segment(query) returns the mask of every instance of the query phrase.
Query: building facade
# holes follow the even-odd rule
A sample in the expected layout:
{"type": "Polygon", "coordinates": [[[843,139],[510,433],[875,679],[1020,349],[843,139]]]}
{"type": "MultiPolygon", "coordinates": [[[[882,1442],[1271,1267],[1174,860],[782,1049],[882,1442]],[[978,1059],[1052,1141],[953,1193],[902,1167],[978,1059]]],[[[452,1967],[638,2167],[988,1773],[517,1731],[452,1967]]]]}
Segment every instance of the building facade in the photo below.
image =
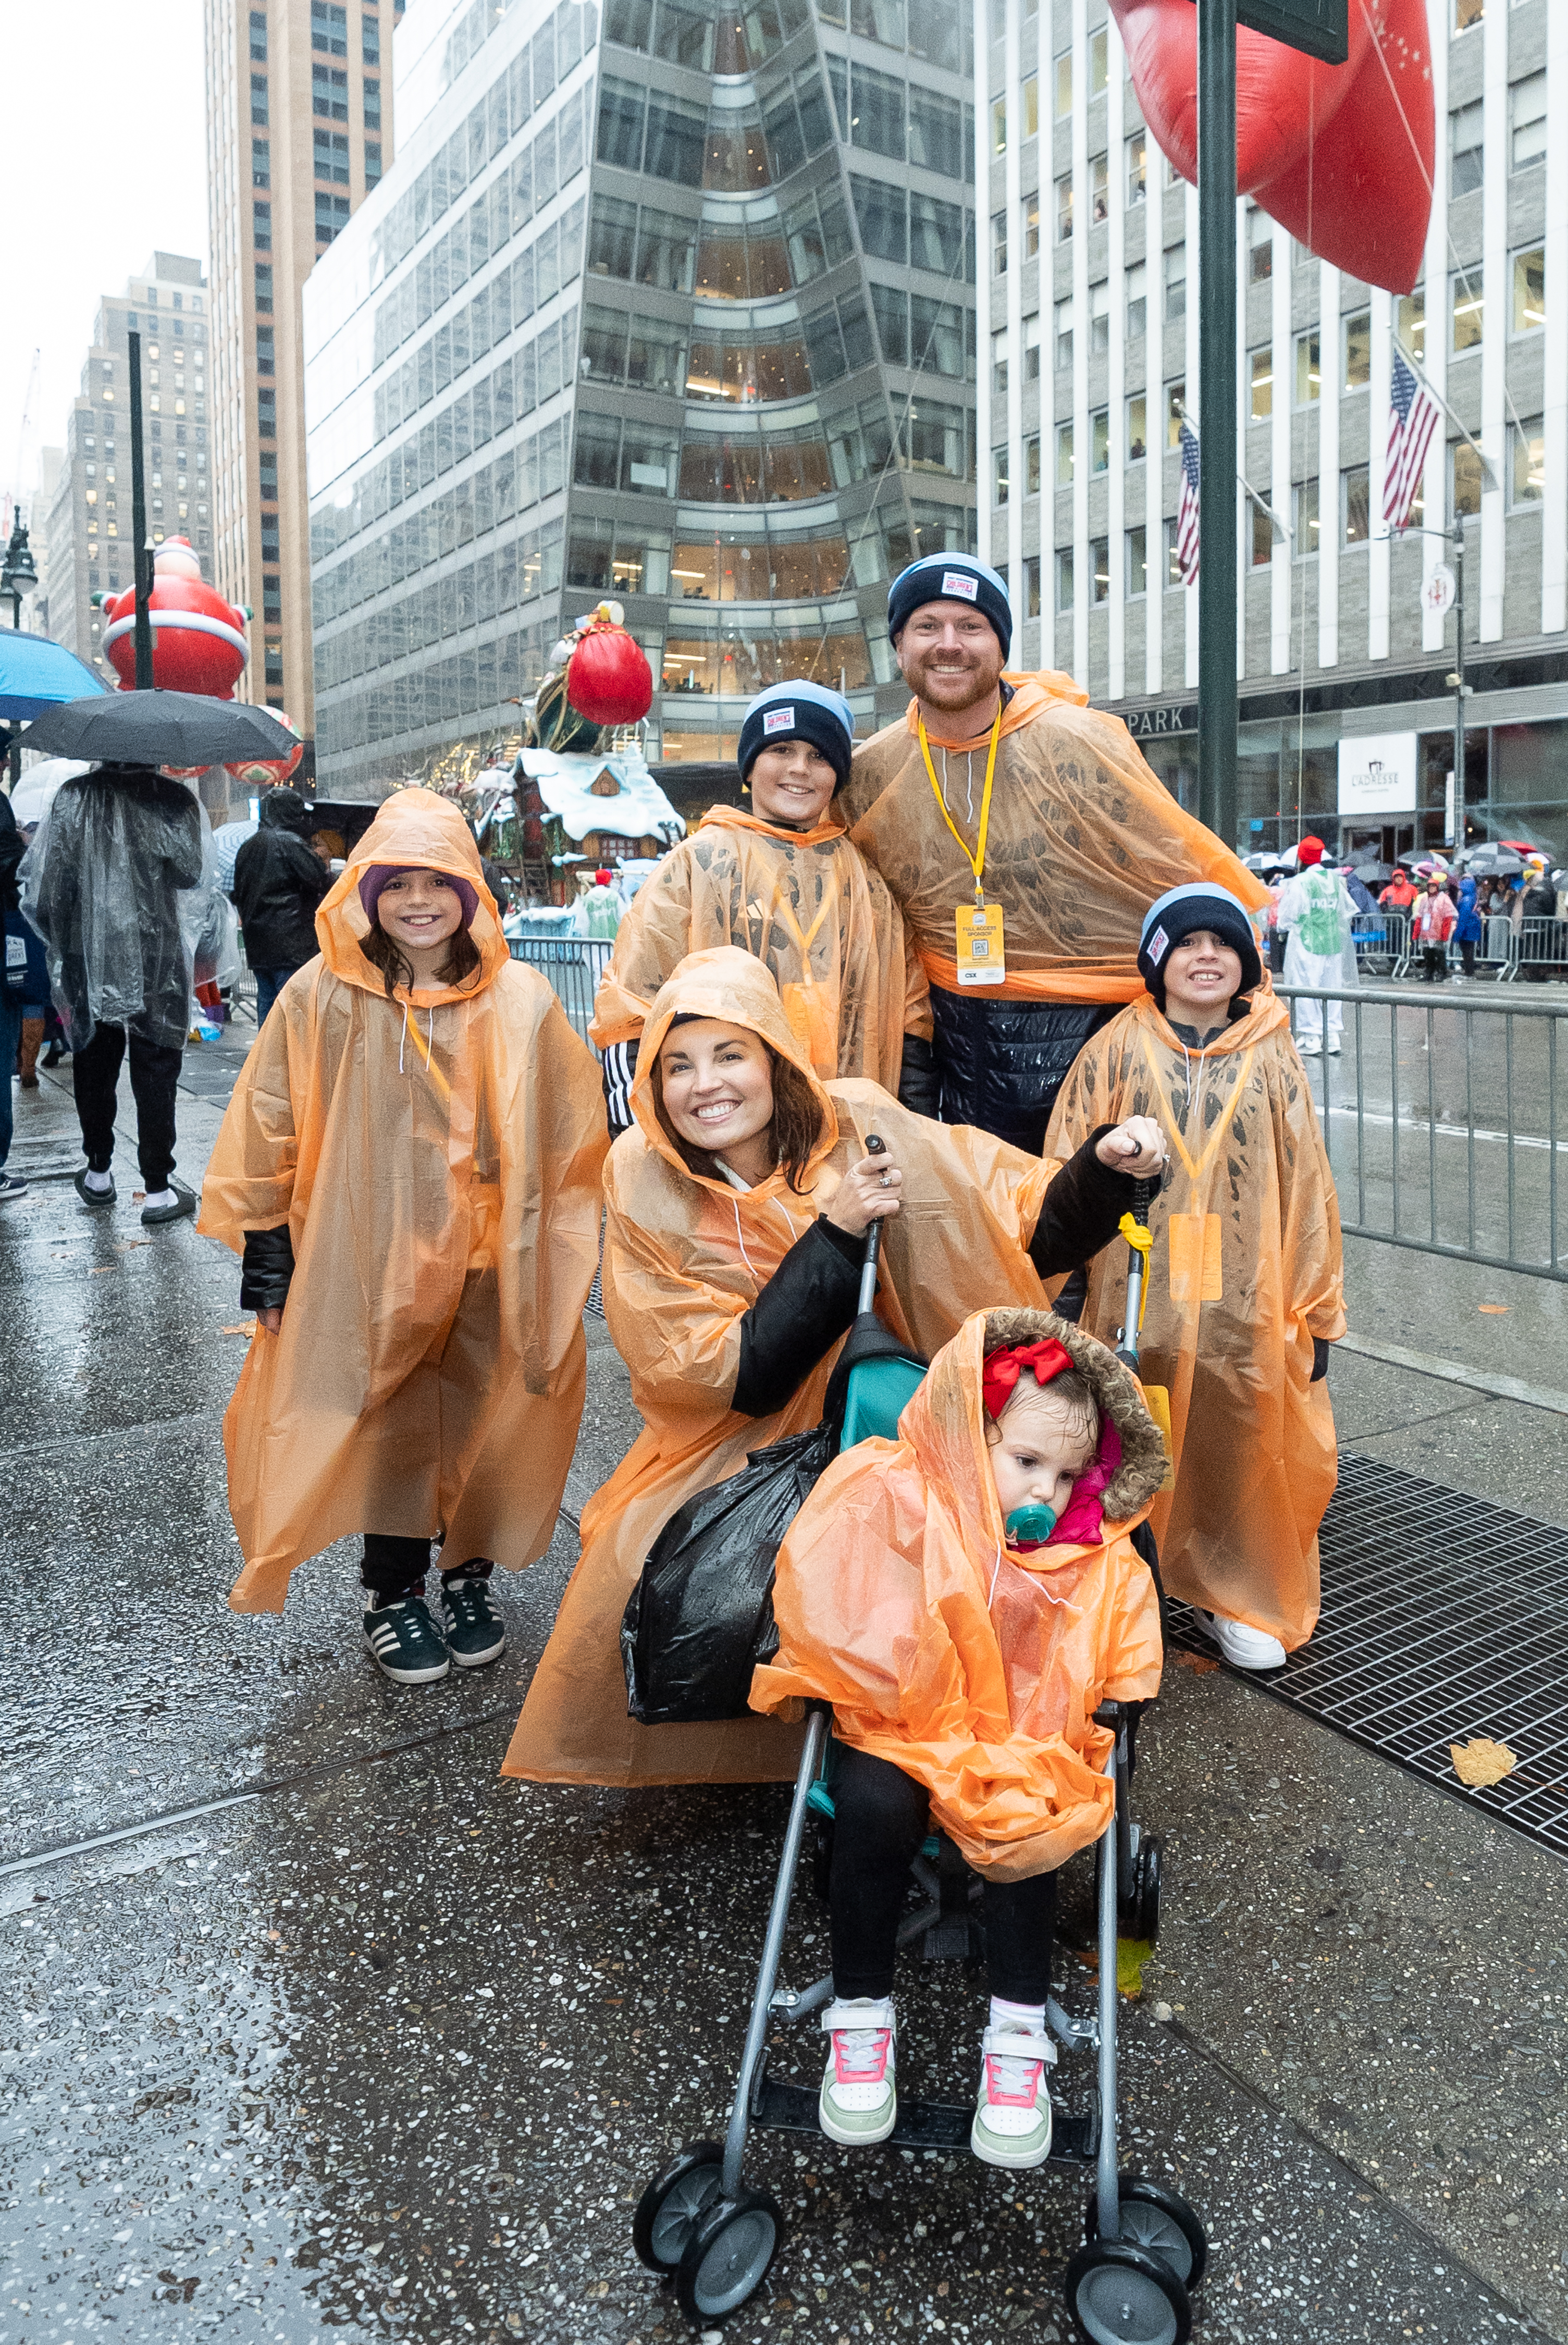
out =
{"type": "MultiPolygon", "coordinates": [[[[1240,846],[1272,848],[1307,829],[1391,856],[1471,835],[1539,838],[1568,852],[1568,8],[1546,0],[1430,0],[1438,182],[1420,285],[1400,299],[1319,262],[1253,205],[1237,203],[1238,463],[1257,501],[1239,487],[1240,846]],[[1402,345],[1455,414],[1433,433],[1412,528],[1396,540],[1382,517],[1392,362],[1402,345]],[[1456,622],[1422,595],[1439,564],[1454,564],[1454,516],[1462,522],[1468,705],[1462,792],[1452,791],[1456,622]],[[1413,756],[1414,792],[1394,789],[1384,815],[1344,791],[1340,743],[1367,739],[1413,756]]],[[[1028,664],[1065,669],[1129,723],[1157,768],[1189,806],[1196,802],[1196,588],[1181,586],[1173,548],[1184,412],[1199,427],[1197,202],[1145,132],[1105,0],[988,0],[983,80],[985,249],[981,299],[988,415],[981,516],[982,546],[1009,575],[1028,664]]]]}
{"type": "Polygon", "coordinates": [[[214,349],[216,578],[222,592],[253,612],[252,659],[239,693],[287,713],[310,743],[312,721],[312,670],[300,298],[305,278],[383,174],[392,156],[391,39],[402,0],[205,0],[204,29],[214,349]]]}
{"type": "Polygon", "coordinates": [[[188,536],[208,578],[213,577],[209,409],[210,320],[205,276],[198,259],[158,252],[119,295],[103,297],[46,514],[41,509],[33,536],[45,543],[49,634],[114,684],[114,672],[100,656],[101,616],[91,597],[127,590],[134,583],[128,401],[128,333],[137,330],[141,337],[145,486],[148,532],[157,544],[168,534],[188,536]]]}
{"type": "Polygon", "coordinates": [[[416,771],[436,751],[514,727],[565,623],[606,595],[621,601],[657,677],[648,755],[696,762],[732,756],[746,701],[776,677],[809,674],[846,690],[865,731],[902,705],[884,627],[886,578],[916,551],[973,544],[975,511],[972,14],[943,0],[762,0],[744,10],[711,0],[619,0],[465,7],[457,0],[415,0],[397,37],[398,166],[318,268],[304,299],[319,770],[324,787],[416,771]]]}

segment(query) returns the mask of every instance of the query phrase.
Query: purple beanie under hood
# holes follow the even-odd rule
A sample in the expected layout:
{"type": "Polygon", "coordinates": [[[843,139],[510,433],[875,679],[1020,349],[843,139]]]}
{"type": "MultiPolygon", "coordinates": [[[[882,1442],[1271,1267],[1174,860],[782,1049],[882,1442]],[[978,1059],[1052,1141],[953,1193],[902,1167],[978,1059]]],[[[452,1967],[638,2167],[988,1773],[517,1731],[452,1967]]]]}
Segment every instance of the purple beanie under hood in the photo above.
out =
{"type": "MultiPolygon", "coordinates": [[[[361,904],[372,927],[376,925],[379,898],[383,889],[391,879],[413,868],[424,868],[429,867],[379,864],[368,868],[359,881],[358,889],[361,904]]],[[[462,904],[464,929],[471,927],[478,907],[477,892],[470,882],[457,874],[443,871],[437,875],[458,894],[462,904]]]]}

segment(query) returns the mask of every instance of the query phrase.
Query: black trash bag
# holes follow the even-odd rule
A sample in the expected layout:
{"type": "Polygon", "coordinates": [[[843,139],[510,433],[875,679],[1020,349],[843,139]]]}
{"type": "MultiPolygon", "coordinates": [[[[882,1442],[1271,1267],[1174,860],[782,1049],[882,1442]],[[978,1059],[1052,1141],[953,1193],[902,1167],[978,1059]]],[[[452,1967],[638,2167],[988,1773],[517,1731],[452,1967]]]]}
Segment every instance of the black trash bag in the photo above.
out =
{"type": "Polygon", "coordinates": [[[778,1550],[804,1499],[837,1452],[836,1432],[830,1424],[794,1435],[751,1454],[741,1472],[692,1497],[673,1515],[656,1540],[626,1606],[619,1636],[631,1717],[645,1725],[717,1721],[746,1716],[752,1670],[779,1650],[771,1594],[778,1550]]]}

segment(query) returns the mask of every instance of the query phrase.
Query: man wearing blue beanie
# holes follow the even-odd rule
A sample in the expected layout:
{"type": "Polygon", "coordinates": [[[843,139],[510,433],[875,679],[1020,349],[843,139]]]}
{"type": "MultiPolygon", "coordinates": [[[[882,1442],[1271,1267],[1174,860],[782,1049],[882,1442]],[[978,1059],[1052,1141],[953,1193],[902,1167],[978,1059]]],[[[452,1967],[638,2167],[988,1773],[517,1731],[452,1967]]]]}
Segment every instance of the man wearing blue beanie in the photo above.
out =
{"type": "Polygon", "coordinates": [[[1212,834],[1183,812],[1144,760],[1121,721],[1088,709],[1086,695],[1064,674],[1003,673],[1012,648],[1013,615],[1005,580],[972,555],[945,553],[921,557],[891,584],[887,627],[912,698],[907,716],[857,748],[840,803],[851,837],[901,904],[931,985],[935,1061],[943,1120],[974,1124],[1038,1153],[1055,1094],[1087,1037],[1142,989],[1136,961],[1142,915],[1172,885],[1211,879],[1251,907],[1266,900],[1260,885],[1212,834]]]}
{"type": "Polygon", "coordinates": [[[589,1035],[602,1052],[611,1134],[630,1123],[629,1091],[647,1008],[680,961],[695,951],[736,945],[765,962],[775,978],[786,1017],[823,1080],[864,1076],[922,1114],[936,1112],[929,994],[924,971],[890,890],[848,839],[836,798],[850,770],[854,717],[843,695],[809,680],[795,679],[767,688],[749,704],[740,731],[738,763],[751,805],[712,807],[695,831],[663,858],[620,921],[613,955],[600,979],[589,1035]]]}

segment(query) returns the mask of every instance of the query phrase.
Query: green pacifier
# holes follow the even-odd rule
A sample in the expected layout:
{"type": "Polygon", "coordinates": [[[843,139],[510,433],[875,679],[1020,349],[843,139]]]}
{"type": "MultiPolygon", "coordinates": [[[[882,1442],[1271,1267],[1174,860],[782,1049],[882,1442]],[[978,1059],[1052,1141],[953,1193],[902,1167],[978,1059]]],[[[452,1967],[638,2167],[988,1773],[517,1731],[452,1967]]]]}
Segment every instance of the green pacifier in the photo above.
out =
{"type": "Polygon", "coordinates": [[[1004,1534],[1009,1546],[1020,1548],[1038,1546],[1047,1542],[1055,1528],[1057,1518],[1051,1507],[1041,1504],[1031,1504],[1014,1510],[1007,1517],[1004,1525],[1004,1534]]]}

